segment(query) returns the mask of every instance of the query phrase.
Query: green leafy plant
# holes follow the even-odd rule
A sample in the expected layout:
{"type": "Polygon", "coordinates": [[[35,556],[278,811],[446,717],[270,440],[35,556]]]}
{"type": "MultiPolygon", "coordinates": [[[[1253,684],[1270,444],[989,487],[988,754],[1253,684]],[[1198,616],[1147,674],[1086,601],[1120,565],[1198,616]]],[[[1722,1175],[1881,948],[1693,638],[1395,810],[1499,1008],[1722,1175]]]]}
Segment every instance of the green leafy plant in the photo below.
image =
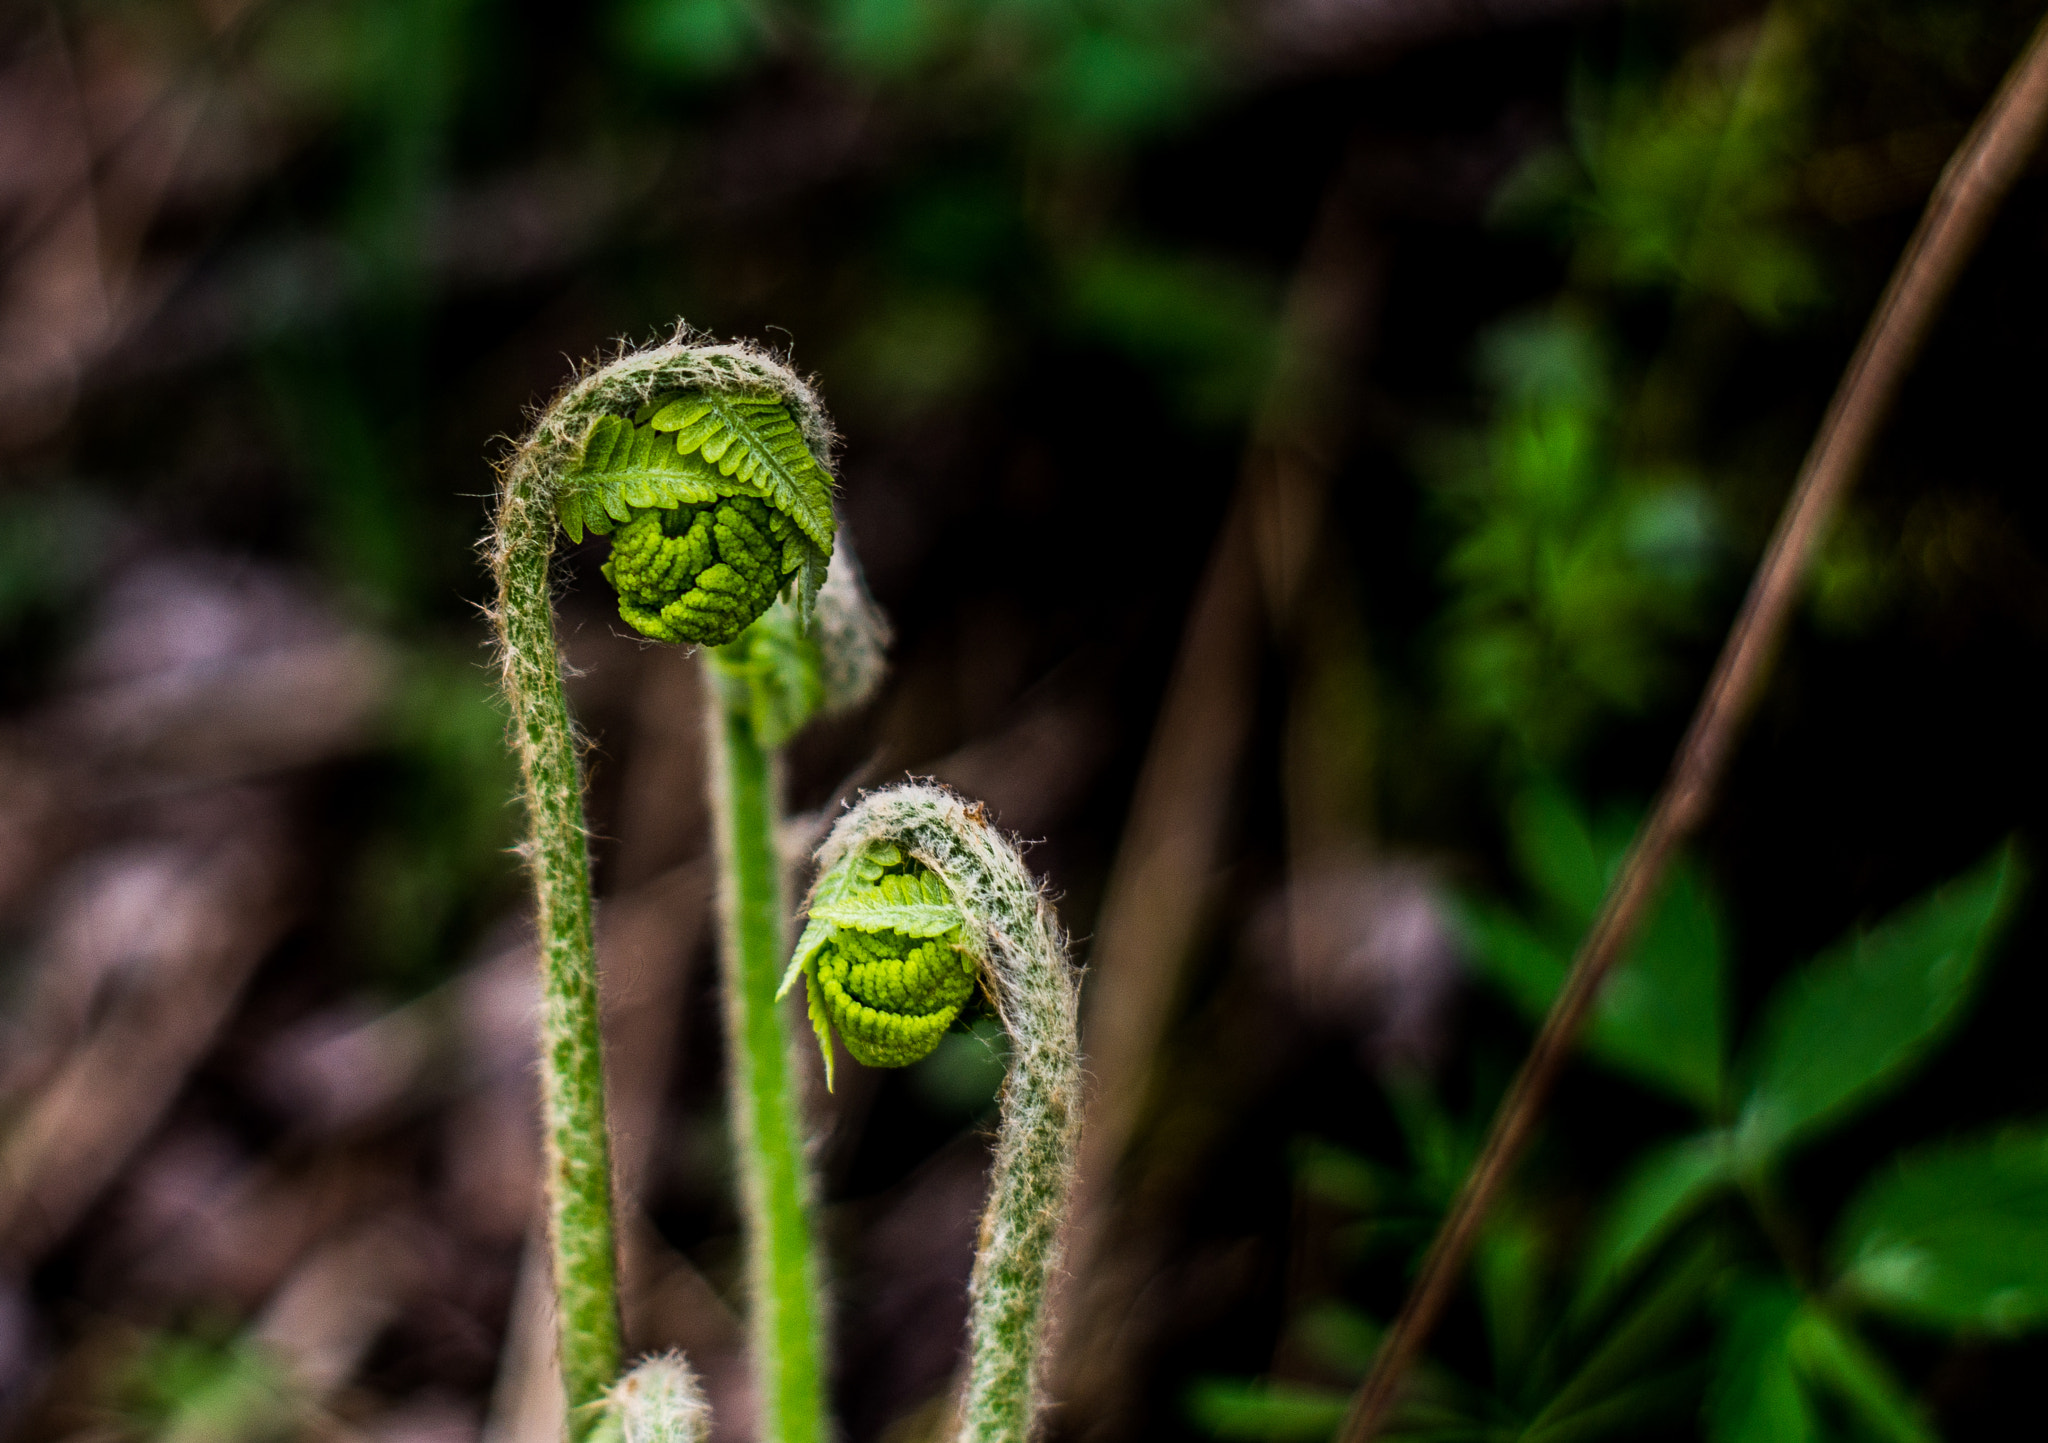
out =
{"type": "Polygon", "coordinates": [[[1445,618],[1443,676],[1452,719],[1469,731],[1502,734],[1513,742],[1518,765],[1551,763],[1582,742],[1601,714],[1639,712],[1659,695],[1671,672],[1666,643],[1692,629],[1721,542],[1713,497],[1683,466],[1626,464],[1618,454],[1625,418],[1606,337],[1592,319],[1567,308],[1498,325],[1485,339],[1481,366],[1490,400],[1484,429],[1444,435],[1422,457],[1456,533],[1443,564],[1454,598],[1445,618]]]}
{"type": "Polygon", "coordinates": [[[786,974],[788,909],[777,847],[778,747],[816,714],[858,704],[879,680],[886,629],[836,539],[829,487],[829,426],[813,392],[778,362],[747,346],[703,346],[681,331],[670,343],[625,355],[575,381],[545,410],[506,468],[494,548],[505,684],[524,773],[543,971],[542,1064],[549,1228],[571,1437],[616,1433],[631,1443],[692,1443],[707,1426],[701,1397],[680,1358],[647,1360],[620,1381],[612,1209],[581,786],[553,631],[548,570],[554,526],[613,537],[605,574],[618,593],[621,619],[654,640],[702,644],[711,684],[708,734],[719,865],[732,1108],[746,1224],[751,1329],[764,1439],[818,1443],[827,1437],[820,1282],[789,1013],[777,1004],[800,974],[811,978],[811,1014],[830,1069],[833,1025],[860,1062],[899,1067],[932,1052],[979,982],[990,994],[1013,1051],[990,1203],[974,1277],[973,1343],[962,1436],[1025,1443],[1035,1405],[1034,1372],[1046,1286],[1072,1176],[1079,1090],[1074,991],[1064,938],[1014,847],[949,792],[903,787],[865,798],[828,836],[806,936],[786,974]]]}
{"type": "MultiPolygon", "coordinates": [[[[1715,1443],[1788,1443],[1852,1433],[1908,1441],[1935,1437],[1924,1408],[1859,1325],[1866,1316],[1943,1334],[2013,1336],[2048,1324],[2048,1129],[2032,1124],[1902,1152],[1866,1180],[1815,1247],[1778,1183],[1792,1157],[1903,1085],[1961,1019],[2019,889],[2019,867],[2008,849],[1819,954],[1780,983],[1745,1036],[1733,1046],[1726,999],[1729,944],[1711,888],[1696,870],[1681,867],[1600,1004],[1585,1044],[1591,1061],[1695,1113],[1699,1129],[1649,1146],[1622,1174],[1575,1237],[1561,1200],[1520,1182],[1487,1219],[1474,1255],[1473,1289],[1493,1355],[1491,1376],[1478,1382],[1439,1366],[1423,1370],[1389,1437],[1552,1439],[1626,1436],[1697,1409],[1715,1443]],[[1711,1348],[1681,1346],[1704,1333],[1711,1348]]],[[[1459,913],[1473,963],[1517,1007],[1540,1018],[1632,829],[1627,816],[1593,821],[1559,788],[1539,786],[1514,808],[1513,842],[1530,900],[1526,910],[1471,898],[1459,913]]],[[[1455,1119],[1417,1082],[1389,1088],[1410,1156],[1404,1172],[1322,1143],[1303,1146],[1298,1185],[1366,1221],[1349,1234],[1361,1257],[1424,1240],[1478,1146],[1480,1118],[1455,1119]]],[[[1213,1378],[1189,1395],[1192,1416],[1217,1438],[1305,1439],[1332,1435],[1349,1395],[1316,1385],[1213,1378]]],[[[1294,1320],[1290,1335],[1331,1374],[1361,1376],[1382,1331],[1370,1316],[1329,1302],[1294,1320]]]]}
{"type": "Polygon", "coordinates": [[[1532,155],[1494,197],[1501,221],[1550,233],[1566,253],[1567,284],[1551,304],[1490,326],[1479,345],[1482,423],[1438,433],[1418,456],[1450,532],[1442,569],[1452,597],[1443,622],[1442,685],[1447,718],[1469,733],[1507,740],[1511,774],[1554,767],[1576,752],[1605,718],[1640,714],[1664,696],[1675,675],[1670,643],[1695,634],[1728,546],[1733,486],[1715,475],[1713,438],[1699,433],[1698,400],[1722,381],[1743,335],[1781,331],[1816,311],[1825,297],[1820,259],[1798,208],[1813,103],[1809,27],[1783,6],[1718,35],[1657,75],[1625,71],[1605,84],[1582,72],[1572,98],[1568,143],[1532,155]],[[1664,316],[1647,351],[1631,311],[1649,295],[1664,316]]]}

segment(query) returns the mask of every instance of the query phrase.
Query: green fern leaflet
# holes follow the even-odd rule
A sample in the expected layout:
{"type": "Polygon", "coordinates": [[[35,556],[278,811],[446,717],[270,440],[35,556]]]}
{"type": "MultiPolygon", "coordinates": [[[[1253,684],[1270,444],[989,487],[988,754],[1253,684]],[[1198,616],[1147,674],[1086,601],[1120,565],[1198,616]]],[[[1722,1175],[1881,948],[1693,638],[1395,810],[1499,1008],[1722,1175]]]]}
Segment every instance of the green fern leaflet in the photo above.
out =
{"type": "Polygon", "coordinates": [[[869,1067],[903,1067],[931,1054],[974,992],[980,963],[962,937],[965,916],[938,876],[891,844],[883,843],[853,852],[818,881],[807,925],[777,996],[786,995],[800,973],[806,980],[810,1018],[823,1054],[830,1088],[833,1069],[831,1035],[836,1030],[851,1057],[869,1067]]]}
{"type": "Polygon", "coordinates": [[[587,532],[616,536],[605,574],[619,593],[621,618],[636,630],[657,640],[718,646],[736,639],[784,589],[794,586],[799,616],[807,621],[828,565],[835,535],[830,478],[810,451],[788,407],[774,394],[693,391],[647,403],[631,416],[603,416],[590,428],[581,459],[557,496],[557,516],[574,541],[587,532]]]}

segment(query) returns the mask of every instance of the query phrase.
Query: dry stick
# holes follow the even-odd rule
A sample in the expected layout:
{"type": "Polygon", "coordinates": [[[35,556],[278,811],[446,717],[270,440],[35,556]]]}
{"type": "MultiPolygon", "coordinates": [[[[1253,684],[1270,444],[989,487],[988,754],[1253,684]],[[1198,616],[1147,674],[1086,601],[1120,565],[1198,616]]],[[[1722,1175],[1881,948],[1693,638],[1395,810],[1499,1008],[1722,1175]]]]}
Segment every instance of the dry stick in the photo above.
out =
{"type": "Polygon", "coordinates": [[[1676,851],[1703,818],[1741,725],[1751,710],[1779,641],[1814,546],[1868,451],[1906,370],[1958,275],[2048,124],[2048,21],[2044,21],[1945,170],[1840,383],[1654,808],[1638,833],[1533,1047],[1498,1109],[1488,1135],[1347,1415],[1338,1443],[1368,1443],[1384,1421],[1406,1374],[1447,1304],[1489,1206],[1523,1151],[1606,976],[1622,955],[1676,851]]]}

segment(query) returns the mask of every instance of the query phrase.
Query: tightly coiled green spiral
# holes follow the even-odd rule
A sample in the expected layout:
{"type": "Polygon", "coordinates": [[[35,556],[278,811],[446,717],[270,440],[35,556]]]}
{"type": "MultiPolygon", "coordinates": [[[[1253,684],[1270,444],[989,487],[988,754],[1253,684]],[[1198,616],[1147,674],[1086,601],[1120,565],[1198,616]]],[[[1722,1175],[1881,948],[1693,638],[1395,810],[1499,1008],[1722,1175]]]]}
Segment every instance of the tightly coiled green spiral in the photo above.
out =
{"type": "Polygon", "coordinates": [[[806,978],[810,1018],[824,1054],[829,1088],[834,1060],[829,1040],[835,1030],[853,1059],[871,1067],[903,1067],[929,1056],[972,996],[980,973],[980,961],[962,939],[965,916],[937,875],[890,843],[878,843],[851,854],[819,881],[810,910],[810,919],[778,995],[786,994],[799,974],[806,978]]]}
{"type": "Polygon", "coordinates": [[[835,533],[829,478],[812,453],[783,399],[771,393],[692,390],[650,401],[630,416],[608,415],[596,420],[557,500],[558,516],[575,541],[586,531],[614,535],[611,559],[601,569],[618,593],[621,618],[641,634],[666,642],[721,646],[733,641],[794,582],[800,616],[807,618],[830,559],[835,533]]]}

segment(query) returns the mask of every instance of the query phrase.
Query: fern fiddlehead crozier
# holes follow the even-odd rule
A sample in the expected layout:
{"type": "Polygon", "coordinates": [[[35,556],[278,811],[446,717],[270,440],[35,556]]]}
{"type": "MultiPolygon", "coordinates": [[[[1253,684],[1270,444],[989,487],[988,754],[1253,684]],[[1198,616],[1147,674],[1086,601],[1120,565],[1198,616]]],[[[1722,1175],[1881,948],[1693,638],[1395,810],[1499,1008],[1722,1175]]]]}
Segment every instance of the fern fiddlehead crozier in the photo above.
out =
{"type": "Polygon", "coordinates": [[[659,641],[721,646],[738,638],[792,581],[799,590],[798,621],[806,620],[832,554],[835,529],[829,481],[783,396],[766,389],[729,392],[700,387],[642,402],[630,415],[597,416],[556,504],[564,527],[579,542],[585,530],[615,536],[603,573],[618,593],[621,618],[636,630],[659,641]]]}
{"type": "Polygon", "coordinates": [[[931,1054],[973,993],[980,966],[960,937],[966,918],[936,874],[892,844],[877,841],[820,878],[811,900],[807,927],[784,978],[781,993],[786,995],[800,974],[806,979],[809,1014],[823,1055],[829,1088],[835,1067],[830,1037],[836,1032],[855,1061],[877,1068],[905,1067],[931,1054]]]}
{"type": "Polygon", "coordinates": [[[818,852],[822,870],[812,892],[810,918],[783,983],[785,991],[802,975],[809,983],[814,1026],[834,1025],[852,1053],[909,1061],[930,1051],[944,1027],[933,1020],[966,999],[951,969],[984,982],[1012,1044],[991,1182],[971,1284],[970,1359],[959,1434],[964,1443],[1028,1443],[1037,1407],[1037,1368],[1046,1292],[1071,1191],[1080,1114],[1076,986],[1063,932],[1014,846],[950,791],[912,783],[865,795],[835,826],[818,852]],[[919,992],[912,1006],[897,1005],[900,988],[919,992]],[[886,998],[891,1006],[853,1000],[857,993],[886,998]]]}
{"type": "MultiPolygon", "coordinates": [[[[541,1078],[547,1216],[569,1437],[580,1443],[598,1423],[620,1361],[615,1249],[582,783],[554,629],[549,571],[556,518],[571,532],[640,526],[610,569],[624,581],[622,616],[641,630],[715,644],[736,637],[784,591],[801,628],[826,577],[834,530],[827,473],[831,433],[813,392],[783,366],[749,346],[703,346],[682,330],[670,342],[625,355],[579,376],[548,405],[503,467],[490,559],[500,592],[496,611],[503,676],[524,783],[542,979],[541,1078]]],[[[756,1314],[771,1317],[771,1338],[757,1321],[757,1351],[782,1381],[763,1388],[763,1419],[784,1443],[808,1443],[823,1436],[815,1276],[804,1231],[802,1158],[787,1086],[763,1089],[767,1147],[782,1159],[779,1292],[766,1300],[767,1268],[755,1266],[756,1314]]],[[[779,876],[756,864],[755,894],[742,910],[756,916],[756,952],[778,947],[779,876]]],[[[771,1010],[753,1049],[766,1072],[787,1071],[771,1010]]],[[[760,1003],[775,975],[770,955],[760,1003]]]]}

